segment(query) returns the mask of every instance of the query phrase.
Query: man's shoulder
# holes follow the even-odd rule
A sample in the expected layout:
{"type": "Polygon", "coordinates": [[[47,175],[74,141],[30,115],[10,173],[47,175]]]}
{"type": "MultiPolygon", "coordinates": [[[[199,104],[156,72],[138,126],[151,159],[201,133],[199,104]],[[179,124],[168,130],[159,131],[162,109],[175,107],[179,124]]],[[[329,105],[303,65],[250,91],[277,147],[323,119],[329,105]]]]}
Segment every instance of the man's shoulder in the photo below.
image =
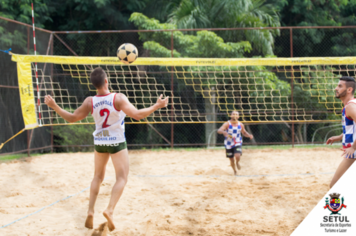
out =
{"type": "Polygon", "coordinates": [[[116,93],[114,96],[115,99],[114,100],[116,104],[123,102],[128,100],[128,99],[126,95],[122,93],[116,93]]]}
{"type": "Polygon", "coordinates": [[[122,93],[114,93],[115,98],[122,99],[122,98],[126,98],[126,95],[122,93]]]}
{"type": "Polygon", "coordinates": [[[93,96],[90,96],[86,97],[83,103],[91,103],[92,101],[93,96]]]}
{"type": "Polygon", "coordinates": [[[355,110],[356,108],[356,99],[350,101],[349,102],[346,106],[345,109],[349,111],[351,110],[355,110]]]}
{"type": "Polygon", "coordinates": [[[356,99],[354,99],[350,100],[347,104],[347,106],[352,105],[356,105],[356,99]]]}

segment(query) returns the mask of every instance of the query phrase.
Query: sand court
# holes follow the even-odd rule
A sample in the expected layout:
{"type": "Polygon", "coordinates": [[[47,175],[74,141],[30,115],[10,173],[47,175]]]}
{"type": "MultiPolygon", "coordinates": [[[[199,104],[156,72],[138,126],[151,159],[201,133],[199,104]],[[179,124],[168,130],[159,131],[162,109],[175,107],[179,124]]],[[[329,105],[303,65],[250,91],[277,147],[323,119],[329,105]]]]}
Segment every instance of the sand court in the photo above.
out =
{"type": "Polygon", "coordinates": [[[105,179],[102,184],[95,208],[94,230],[84,228],[89,198],[89,188],[94,170],[93,153],[74,153],[48,154],[23,160],[0,163],[0,177],[0,227],[21,219],[13,224],[0,229],[0,235],[157,235],[290,235],[328,190],[332,176],[342,159],[340,150],[328,148],[296,148],[287,150],[269,149],[244,149],[241,161],[242,170],[238,171],[239,176],[235,177],[223,150],[193,150],[129,151],[130,161],[130,171],[128,183],[114,213],[116,230],[109,232],[105,224],[106,220],[102,214],[108,203],[115,174],[110,160],[105,179]]]}

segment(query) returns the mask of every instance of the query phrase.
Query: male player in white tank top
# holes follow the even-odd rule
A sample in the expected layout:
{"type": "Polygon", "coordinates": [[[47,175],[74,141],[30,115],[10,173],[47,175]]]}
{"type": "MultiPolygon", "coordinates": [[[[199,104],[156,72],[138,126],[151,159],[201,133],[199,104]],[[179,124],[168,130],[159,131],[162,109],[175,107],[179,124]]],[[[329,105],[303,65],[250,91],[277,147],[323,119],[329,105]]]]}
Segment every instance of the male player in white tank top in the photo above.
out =
{"type": "Polygon", "coordinates": [[[121,196],[127,181],[129,170],[129,161],[124,129],[124,119],[126,115],[138,120],[145,118],[158,109],[166,107],[168,103],[168,97],[162,99],[162,94],[157,100],[156,104],[150,107],[138,110],[132,105],[124,94],[120,93],[110,93],[108,86],[108,81],[106,73],[102,68],[98,67],[93,70],[90,76],[91,81],[97,90],[97,95],[93,97],[88,97],[84,100],[83,104],[72,113],[66,111],[58,106],[52,97],[48,95],[45,98],[45,103],[59,114],[63,118],[67,121],[72,123],[83,119],[91,112],[96,123],[96,129],[94,133],[95,159],[95,170],[94,177],[91,184],[88,214],[85,224],[85,227],[92,229],[93,227],[94,206],[98,195],[100,186],[104,179],[107,162],[108,162],[110,155],[116,172],[116,181],[113,187],[109,204],[103,214],[108,222],[108,227],[110,231],[115,229],[113,218],[114,209],[118,201],[121,196]]]}
{"type": "Polygon", "coordinates": [[[344,105],[342,112],[342,118],[343,132],[341,135],[332,137],[327,140],[326,144],[331,144],[336,141],[342,141],[344,154],[343,154],[344,158],[337,169],[332,179],[330,185],[330,189],[334,185],[354,162],[355,161],[356,149],[356,99],[354,98],[355,84],[355,79],[352,77],[346,76],[341,77],[337,86],[335,89],[335,96],[341,100],[344,105]]]}
{"type": "Polygon", "coordinates": [[[238,111],[233,111],[231,114],[231,119],[227,122],[226,122],[219,128],[217,132],[224,135],[225,136],[225,140],[224,142],[226,150],[226,157],[230,159],[230,164],[234,172],[234,175],[238,175],[235,166],[235,159],[236,161],[236,165],[237,169],[241,169],[240,164],[239,166],[240,157],[242,154],[242,138],[241,134],[246,137],[253,139],[253,135],[249,134],[245,129],[243,124],[242,123],[238,121],[239,117],[239,115],[238,111]]]}

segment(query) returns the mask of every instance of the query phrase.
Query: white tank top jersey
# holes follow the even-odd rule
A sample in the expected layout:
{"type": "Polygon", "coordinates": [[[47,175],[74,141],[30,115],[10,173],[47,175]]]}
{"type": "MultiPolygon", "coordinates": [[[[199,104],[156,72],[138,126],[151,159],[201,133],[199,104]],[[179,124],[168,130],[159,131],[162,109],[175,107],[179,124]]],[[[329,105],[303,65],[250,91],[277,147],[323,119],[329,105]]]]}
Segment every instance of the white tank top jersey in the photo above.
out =
{"type": "Polygon", "coordinates": [[[94,119],[95,123],[96,129],[93,134],[94,138],[94,145],[105,145],[121,143],[126,141],[125,134],[125,129],[124,120],[126,115],[123,111],[117,110],[114,106],[114,102],[116,93],[108,93],[110,94],[99,96],[99,95],[92,97],[92,115],[94,119]]]}

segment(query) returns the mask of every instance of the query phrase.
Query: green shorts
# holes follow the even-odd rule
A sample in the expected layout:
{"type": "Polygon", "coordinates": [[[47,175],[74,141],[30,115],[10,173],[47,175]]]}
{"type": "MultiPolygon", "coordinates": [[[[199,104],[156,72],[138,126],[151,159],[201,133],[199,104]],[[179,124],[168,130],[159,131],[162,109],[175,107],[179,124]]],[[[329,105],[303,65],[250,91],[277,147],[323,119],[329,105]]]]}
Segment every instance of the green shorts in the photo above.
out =
{"type": "Polygon", "coordinates": [[[94,145],[95,150],[100,153],[108,153],[113,154],[118,152],[127,148],[127,145],[126,140],[125,142],[112,144],[94,145]]]}

